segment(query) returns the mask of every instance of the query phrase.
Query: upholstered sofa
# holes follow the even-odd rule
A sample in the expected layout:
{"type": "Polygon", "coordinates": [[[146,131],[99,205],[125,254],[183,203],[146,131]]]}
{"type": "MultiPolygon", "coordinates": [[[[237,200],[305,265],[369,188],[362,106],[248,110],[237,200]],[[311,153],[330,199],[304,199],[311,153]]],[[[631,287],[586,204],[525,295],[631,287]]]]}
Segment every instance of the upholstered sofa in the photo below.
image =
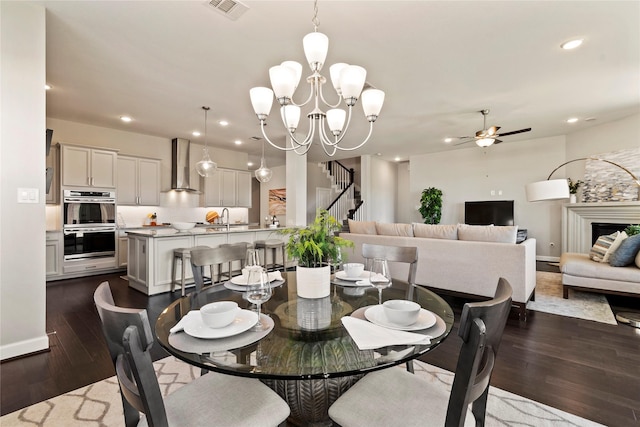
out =
{"type": "MultiPolygon", "coordinates": [[[[516,245],[517,227],[470,226],[462,224],[451,225],[401,224],[387,224],[370,221],[349,221],[349,233],[340,233],[340,236],[356,243],[353,252],[347,252],[349,262],[362,262],[362,243],[396,246],[414,246],[418,248],[418,262],[416,283],[430,288],[467,296],[493,297],[500,277],[507,278],[513,289],[513,302],[519,307],[521,319],[526,319],[526,303],[533,297],[536,281],[536,241],[532,237],[516,245]]],[[[409,267],[402,265],[391,265],[392,277],[406,280],[409,267]]]]}
{"type": "Polygon", "coordinates": [[[560,269],[562,274],[563,292],[564,298],[568,298],[570,288],[602,293],[629,295],[640,297],[640,235],[627,237],[625,232],[599,237],[589,254],[575,253],[562,253],[560,261],[560,269]]]}

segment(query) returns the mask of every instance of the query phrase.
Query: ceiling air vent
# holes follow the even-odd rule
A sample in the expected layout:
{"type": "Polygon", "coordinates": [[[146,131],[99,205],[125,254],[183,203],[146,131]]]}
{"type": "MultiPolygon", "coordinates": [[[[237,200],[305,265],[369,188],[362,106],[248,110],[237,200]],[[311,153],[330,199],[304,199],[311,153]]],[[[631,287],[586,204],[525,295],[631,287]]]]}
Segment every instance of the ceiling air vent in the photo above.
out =
{"type": "Polygon", "coordinates": [[[208,2],[208,5],[231,20],[236,20],[242,15],[249,9],[246,5],[236,0],[212,0],[208,2]]]}

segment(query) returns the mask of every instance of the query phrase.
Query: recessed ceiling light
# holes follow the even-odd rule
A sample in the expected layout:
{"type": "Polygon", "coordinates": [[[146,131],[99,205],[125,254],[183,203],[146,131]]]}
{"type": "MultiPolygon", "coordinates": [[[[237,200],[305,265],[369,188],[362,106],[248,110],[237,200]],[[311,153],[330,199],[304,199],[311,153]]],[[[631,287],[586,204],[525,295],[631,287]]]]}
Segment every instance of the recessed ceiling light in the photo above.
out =
{"type": "Polygon", "coordinates": [[[202,134],[198,131],[193,131],[192,134],[193,136],[198,137],[202,134]]]}
{"type": "Polygon", "coordinates": [[[218,122],[220,126],[228,126],[229,122],[228,124],[228,121],[224,120],[221,120],[218,122]]]}
{"type": "Polygon", "coordinates": [[[568,123],[576,123],[579,119],[575,117],[573,117],[568,119],[565,121],[568,123]]]}
{"type": "Polygon", "coordinates": [[[234,141],[235,145],[241,145],[242,143],[242,141],[240,140],[236,140],[234,141]]]}
{"type": "Polygon", "coordinates": [[[248,162],[247,165],[248,167],[252,167],[253,166],[253,162],[248,162]]]}
{"type": "Polygon", "coordinates": [[[379,152],[375,154],[378,156],[382,156],[382,153],[379,152]]]}
{"type": "Polygon", "coordinates": [[[573,39],[575,40],[570,40],[565,42],[560,45],[562,49],[569,50],[574,49],[578,47],[583,43],[583,39],[573,39]]]}
{"type": "Polygon", "coordinates": [[[399,157],[395,157],[394,161],[395,160],[397,162],[401,160],[401,158],[399,157]]]}
{"type": "Polygon", "coordinates": [[[44,86],[45,90],[49,90],[52,89],[52,86],[48,84],[44,84],[46,85],[44,86]]]}
{"type": "Polygon", "coordinates": [[[127,122],[127,123],[132,121],[132,118],[128,116],[121,116],[120,118],[123,122],[127,122]]]}
{"type": "Polygon", "coordinates": [[[452,142],[453,138],[448,137],[443,140],[445,141],[443,142],[448,143],[452,142]]]}

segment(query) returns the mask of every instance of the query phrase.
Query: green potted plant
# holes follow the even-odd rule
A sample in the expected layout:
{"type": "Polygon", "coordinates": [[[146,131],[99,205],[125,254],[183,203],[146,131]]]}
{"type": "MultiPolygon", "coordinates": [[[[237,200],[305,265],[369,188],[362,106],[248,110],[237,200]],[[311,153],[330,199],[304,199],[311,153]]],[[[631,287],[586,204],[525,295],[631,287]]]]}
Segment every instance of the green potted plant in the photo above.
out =
{"type": "Polygon", "coordinates": [[[432,187],[422,190],[422,192],[419,211],[423,218],[425,224],[437,224],[440,222],[442,213],[442,190],[432,187]]]}
{"type": "Polygon", "coordinates": [[[578,180],[574,182],[571,178],[567,178],[568,186],[569,186],[570,198],[570,203],[575,203],[577,198],[576,194],[580,186],[580,185],[584,183],[580,180],[578,180]]]}
{"type": "Polygon", "coordinates": [[[296,270],[298,290],[298,296],[305,298],[321,298],[330,295],[330,284],[331,264],[339,262],[345,256],[340,249],[348,247],[354,247],[354,243],[334,234],[341,229],[341,224],[325,210],[320,210],[313,223],[306,227],[296,228],[286,228],[277,232],[290,236],[285,246],[290,259],[296,259],[298,263],[296,270]]]}

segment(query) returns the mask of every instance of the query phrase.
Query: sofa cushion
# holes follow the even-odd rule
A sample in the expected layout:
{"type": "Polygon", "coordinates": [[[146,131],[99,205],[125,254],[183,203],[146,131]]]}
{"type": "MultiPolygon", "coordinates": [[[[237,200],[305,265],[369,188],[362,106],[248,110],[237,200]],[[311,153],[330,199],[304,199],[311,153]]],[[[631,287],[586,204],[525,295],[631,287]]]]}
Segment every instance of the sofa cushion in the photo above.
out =
{"type": "Polygon", "coordinates": [[[413,229],[411,224],[395,223],[384,223],[376,222],[375,227],[378,235],[400,236],[409,237],[414,237],[413,229]]]}
{"type": "Polygon", "coordinates": [[[640,233],[629,237],[623,240],[620,245],[609,257],[609,264],[612,266],[619,267],[629,265],[633,263],[640,249],[640,233]]]}
{"type": "Polygon", "coordinates": [[[593,261],[602,262],[608,262],[609,257],[622,242],[623,239],[627,236],[625,232],[617,232],[607,235],[599,236],[590,251],[589,256],[593,261]],[[625,237],[620,237],[622,235],[625,237]]]}
{"type": "Polygon", "coordinates": [[[376,225],[375,221],[356,221],[349,219],[348,221],[350,233],[359,234],[366,234],[375,235],[377,234],[376,225]]]}
{"type": "Polygon", "coordinates": [[[516,243],[518,226],[479,226],[463,224],[458,224],[458,239],[468,241],[496,242],[499,243],[516,243]]]}
{"type": "MultiPolygon", "coordinates": [[[[575,253],[562,253],[560,260],[560,267],[561,273],[572,276],[602,280],[608,280],[622,282],[632,282],[637,289],[633,293],[638,293],[637,287],[637,283],[640,283],[640,270],[634,267],[622,267],[616,268],[612,267],[607,263],[598,262],[591,260],[587,254],[575,253]]],[[[602,289],[612,289],[606,288],[603,285],[602,289]]]]}
{"type": "Polygon", "coordinates": [[[458,236],[457,225],[423,224],[417,223],[413,223],[413,233],[415,237],[430,238],[440,239],[457,240],[458,236]]]}
{"type": "Polygon", "coordinates": [[[640,252],[636,255],[635,259],[635,263],[638,268],[640,268],[640,252]]]}

